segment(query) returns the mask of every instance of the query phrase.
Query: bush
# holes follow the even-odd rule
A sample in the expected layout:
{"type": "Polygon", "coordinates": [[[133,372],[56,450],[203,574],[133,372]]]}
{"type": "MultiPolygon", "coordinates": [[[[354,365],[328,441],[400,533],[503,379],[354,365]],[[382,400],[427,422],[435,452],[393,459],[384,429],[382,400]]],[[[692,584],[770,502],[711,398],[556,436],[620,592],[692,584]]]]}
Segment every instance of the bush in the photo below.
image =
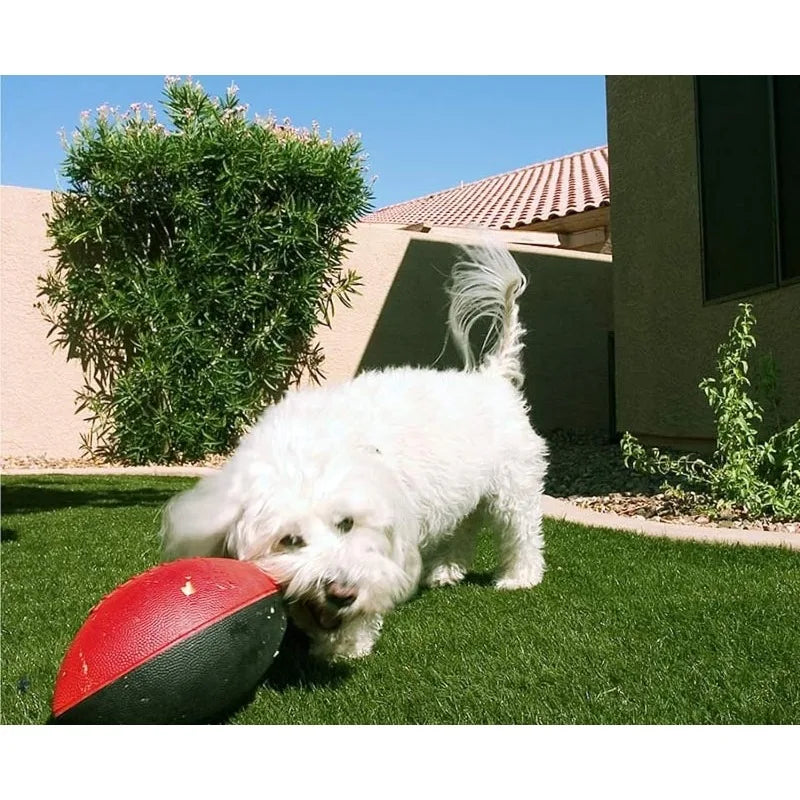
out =
{"type": "Polygon", "coordinates": [[[323,355],[312,339],[317,324],[329,324],[336,302],[348,305],[359,278],[340,266],[349,244],[345,232],[370,206],[360,142],[352,135],[340,142],[276,124],[273,118],[249,120],[233,86],[222,98],[211,98],[197,82],[166,80],[163,103],[170,127],[158,123],[152,107],[135,104],[124,115],[104,107],[84,117],[66,148],[62,170],[69,182],[69,191],[55,195],[47,222],[57,265],[40,281],[41,309],[52,326],[49,335],[84,367],[85,382],[79,408],[90,410],[91,430],[83,445],[92,454],[130,463],[178,462],[229,451],[263,406],[281,396],[303,373],[318,380],[323,355]]]}
{"type": "MultiPolygon", "coordinates": [[[[750,304],[740,304],[741,313],[736,317],[726,341],[718,349],[718,378],[706,378],[698,385],[706,396],[715,418],[717,434],[715,453],[709,462],[695,456],[670,457],[653,447],[648,453],[630,433],[624,433],[621,443],[626,465],[640,472],[667,476],[673,479],[672,491],[680,493],[688,489],[699,491],[713,509],[737,508],[751,516],[770,515],[780,519],[797,519],[800,515],[800,421],[766,438],[760,437],[756,425],[763,420],[763,407],[748,395],[748,353],[756,344],[752,331],[755,321],[750,304]]],[[[775,397],[775,366],[767,374],[770,395],[775,397]]]]}

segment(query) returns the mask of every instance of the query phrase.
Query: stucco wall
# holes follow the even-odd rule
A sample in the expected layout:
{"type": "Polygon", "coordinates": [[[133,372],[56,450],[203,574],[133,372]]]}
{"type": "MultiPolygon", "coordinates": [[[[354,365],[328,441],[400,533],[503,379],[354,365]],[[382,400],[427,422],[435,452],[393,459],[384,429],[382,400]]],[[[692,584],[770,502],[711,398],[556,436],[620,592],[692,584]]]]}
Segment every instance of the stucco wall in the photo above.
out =
{"type": "Polygon", "coordinates": [[[382,225],[360,225],[349,234],[352,242],[346,268],[356,270],[362,281],[358,295],[353,298],[351,309],[337,303],[331,328],[320,327],[316,336],[326,356],[322,369],[326,382],[339,383],[352,378],[357,372],[365,350],[380,316],[387,295],[392,285],[409,240],[410,234],[382,225]]]}
{"type": "Polygon", "coordinates": [[[80,434],[89,428],[81,416],[74,413],[76,391],[81,385],[81,369],[75,362],[67,363],[62,351],[54,352],[46,337],[48,326],[34,305],[37,299],[37,277],[47,271],[51,255],[45,251],[48,246],[44,216],[51,208],[49,191],[0,186],[0,393],[0,453],[4,457],[74,458],[80,455],[80,434]]]}
{"type": "MultiPolygon", "coordinates": [[[[525,341],[525,391],[530,403],[532,419],[539,431],[570,428],[608,431],[608,332],[613,329],[612,312],[611,262],[610,256],[512,244],[508,245],[530,282],[520,304],[520,317],[527,330],[525,341]]],[[[451,265],[458,259],[458,237],[432,239],[420,233],[408,237],[408,244],[374,331],[361,360],[360,369],[402,364],[429,365],[438,360],[439,367],[461,365],[452,347],[445,348],[447,305],[444,287],[451,265]]],[[[400,231],[396,236],[409,236],[400,231]]]]}
{"type": "MultiPolygon", "coordinates": [[[[608,77],[606,82],[611,180],[614,194],[611,213],[614,242],[614,274],[617,414],[618,428],[662,440],[707,440],[714,436],[713,418],[703,395],[697,388],[700,379],[713,373],[717,346],[724,338],[738,310],[736,300],[704,305],[702,290],[701,238],[693,78],[685,77],[608,77]]],[[[792,285],[747,297],[753,305],[756,318],[756,356],[772,351],[780,369],[784,411],[791,420],[800,417],[800,285],[792,285]]]]}
{"type": "MultiPolygon", "coordinates": [[[[54,351],[46,339],[47,325],[35,308],[37,277],[47,270],[49,255],[43,214],[51,208],[49,192],[2,186],[2,396],[2,456],[72,458],[80,454],[80,435],[88,426],[75,411],[75,393],[82,381],[79,365],[66,362],[63,350],[54,351]]],[[[350,235],[354,241],[347,265],[362,276],[363,284],[350,309],[338,306],[330,329],[320,329],[318,336],[326,356],[323,368],[327,381],[340,382],[369,367],[404,364],[430,365],[437,359],[445,340],[447,302],[443,286],[457,254],[457,243],[471,239],[472,234],[461,232],[427,234],[404,231],[381,225],[360,225],[350,235]]],[[[559,426],[606,430],[608,417],[607,332],[612,329],[611,268],[609,256],[571,253],[544,247],[511,244],[512,250],[531,281],[522,303],[522,319],[529,331],[526,341],[526,385],[536,426],[545,431],[559,426]]],[[[446,350],[438,366],[456,365],[454,352],[446,350]]]]}

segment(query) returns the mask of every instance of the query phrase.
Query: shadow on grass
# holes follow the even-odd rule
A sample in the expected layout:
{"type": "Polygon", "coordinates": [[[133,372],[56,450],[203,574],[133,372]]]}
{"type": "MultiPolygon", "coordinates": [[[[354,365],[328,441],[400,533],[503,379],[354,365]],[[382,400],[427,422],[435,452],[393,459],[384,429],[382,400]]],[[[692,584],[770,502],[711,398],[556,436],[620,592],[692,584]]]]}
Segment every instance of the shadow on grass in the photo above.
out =
{"type": "Polygon", "coordinates": [[[326,687],[335,687],[341,685],[353,671],[349,664],[338,662],[334,663],[321,661],[312,657],[309,652],[309,638],[289,621],[278,655],[258,684],[234,707],[215,719],[207,720],[205,724],[224,724],[229,722],[240,712],[246,709],[256,698],[259,689],[266,689],[281,692],[296,688],[307,690],[326,687]]]}
{"type": "Polygon", "coordinates": [[[463,584],[484,587],[493,587],[495,578],[493,572],[479,573],[468,572],[462,582],[463,584]]]}
{"type": "MultiPolygon", "coordinates": [[[[85,506],[113,508],[132,506],[143,506],[158,507],[164,505],[179,489],[159,488],[121,489],[117,486],[88,488],[77,487],[73,484],[37,483],[24,483],[2,484],[2,502],[3,514],[29,514],[85,506]]],[[[2,539],[6,540],[5,532],[2,539]]]]}
{"type": "Polygon", "coordinates": [[[290,622],[277,657],[270,667],[261,683],[263,687],[281,692],[294,688],[310,689],[337,686],[344,682],[352,672],[352,666],[345,662],[328,662],[313,658],[309,652],[309,638],[290,622]]]}
{"type": "Polygon", "coordinates": [[[17,541],[18,535],[16,529],[6,527],[2,527],[0,530],[0,541],[4,543],[17,541]]]}
{"type": "Polygon", "coordinates": [[[262,679],[233,707],[220,716],[206,721],[201,724],[226,724],[255,701],[258,691],[264,689],[282,692],[296,688],[310,690],[326,687],[336,687],[342,684],[352,672],[352,665],[340,662],[332,663],[319,660],[312,657],[309,652],[309,641],[307,636],[289,622],[277,656],[262,679]]]}
{"type": "Polygon", "coordinates": [[[312,657],[309,652],[309,638],[290,621],[276,658],[260,681],[233,707],[218,717],[205,721],[205,724],[225,724],[255,701],[258,690],[265,689],[282,692],[295,688],[310,690],[325,687],[335,687],[341,685],[353,671],[349,664],[324,662],[312,657]]]}

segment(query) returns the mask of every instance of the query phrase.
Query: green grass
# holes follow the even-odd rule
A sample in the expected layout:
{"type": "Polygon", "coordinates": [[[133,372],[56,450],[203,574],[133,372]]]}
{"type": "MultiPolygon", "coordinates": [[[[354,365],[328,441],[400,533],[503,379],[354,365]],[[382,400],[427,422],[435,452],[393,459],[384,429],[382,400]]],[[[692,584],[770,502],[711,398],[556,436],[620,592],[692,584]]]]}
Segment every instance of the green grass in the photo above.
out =
{"type": "MultiPolygon", "coordinates": [[[[300,635],[287,636],[279,656],[251,701],[231,716],[234,723],[387,723],[800,723],[800,559],[796,553],[773,549],[714,546],[651,539],[546,520],[548,572],[540,588],[504,594],[491,588],[492,548],[484,536],[473,572],[461,586],[424,592],[389,616],[374,655],[352,665],[325,666],[309,661],[300,635]]],[[[192,480],[145,478],[6,477],[3,482],[2,607],[2,723],[46,723],[52,686],[62,654],[94,603],[121,582],[158,561],[157,518],[162,503],[192,480]]]]}

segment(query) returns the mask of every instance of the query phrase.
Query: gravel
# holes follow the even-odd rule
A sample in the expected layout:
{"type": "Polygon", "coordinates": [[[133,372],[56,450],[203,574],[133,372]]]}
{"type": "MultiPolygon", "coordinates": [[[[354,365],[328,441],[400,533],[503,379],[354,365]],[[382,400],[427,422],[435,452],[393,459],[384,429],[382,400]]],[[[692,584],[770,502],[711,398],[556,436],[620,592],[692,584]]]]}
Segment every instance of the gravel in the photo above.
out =
{"type": "MultiPolygon", "coordinates": [[[[0,462],[0,469],[5,470],[14,469],[45,470],[53,469],[118,467],[129,466],[121,463],[106,461],[102,459],[89,457],[81,458],[67,458],[57,459],[45,457],[1,457],[0,462]]],[[[169,466],[194,467],[218,467],[227,461],[227,457],[219,455],[210,455],[199,461],[186,462],[169,466]]],[[[139,466],[148,467],[166,466],[159,464],[152,463],[139,466]]]]}
{"type": "Polygon", "coordinates": [[[569,431],[556,431],[546,437],[550,449],[548,473],[544,491],[551,496],[568,499],[574,496],[600,496],[618,492],[630,492],[644,494],[654,494],[660,491],[661,479],[637,474],[625,467],[619,445],[608,441],[607,436],[569,431]]]}

